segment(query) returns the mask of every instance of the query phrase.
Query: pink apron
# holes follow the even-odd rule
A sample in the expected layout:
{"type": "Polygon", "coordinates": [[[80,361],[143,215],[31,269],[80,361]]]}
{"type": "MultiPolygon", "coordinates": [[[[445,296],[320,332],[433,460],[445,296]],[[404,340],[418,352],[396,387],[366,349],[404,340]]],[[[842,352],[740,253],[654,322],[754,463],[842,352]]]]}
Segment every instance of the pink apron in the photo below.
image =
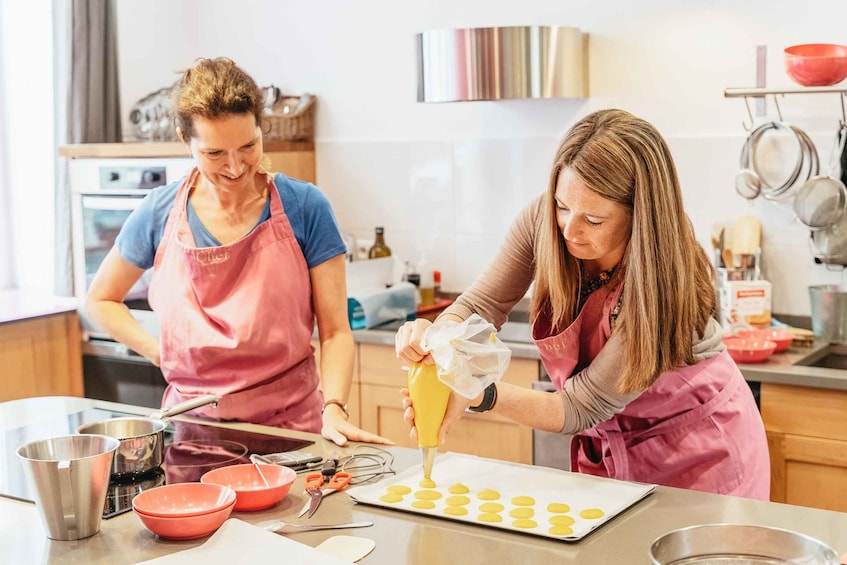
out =
{"type": "Polygon", "coordinates": [[[167,220],[163,238],[156,254],[148,299],[161,321],[161,369],[168,383],[162,406],[169,406],[197,395],[213,393],[221,397],[218,405],[200,408],[190,413],[217,420],[234,420],[320,433],[322,397],[311,341],[314,325],[310,278],[305,259],[290,226],[272,176],[268,175],[271,217],[246,236],[231,244],[209,248],[197,248],[186,215],[188,196],[198,174],[196,168],[181,186],[167,220]]]}
{"type": "MultiPolygon", "coordinates": [[[[573,471],[618,479],[656,484],[765,500],[769,499],[770,465],[764,428],[753,397],[736,365],[726,352],[698,363],[662,374],[656,382],[612,418],[574,436],[571,446],[571,467],[573,471]]],[[[533,324],[533,336],[542,360],[558,390],[562,390],[566,380],[590,364],[611,335],[610,314],[622,291],[622,284],[612,289],[608,285],[591,293],[574,323],[558,335],[550,336],[550,315],[539,315],[533,324]]]]}

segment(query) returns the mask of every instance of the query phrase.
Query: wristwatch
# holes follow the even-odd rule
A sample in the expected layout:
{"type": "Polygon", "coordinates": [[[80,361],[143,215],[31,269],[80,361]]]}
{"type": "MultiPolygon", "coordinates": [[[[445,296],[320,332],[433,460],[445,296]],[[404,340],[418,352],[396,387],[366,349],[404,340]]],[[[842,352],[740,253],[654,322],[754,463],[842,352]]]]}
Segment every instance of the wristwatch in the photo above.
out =
{"type": "Polygon", "coordinates": [[[485,412],[491,410],[497,402],[497,391],[496,384],[492,382],[484,391],[483,398],[479,405],[467,407],[467,410],[471,412],[485,412]]]}
{"type": "Polygon", "coordinates": [[[329,405],[335,405],[341,408],[344,413],[346,417],[349,417],[348,405],[340,400],[334,399],[329,399],[324,402],[322,408],[321,413],[323,413],[329,405]]]}

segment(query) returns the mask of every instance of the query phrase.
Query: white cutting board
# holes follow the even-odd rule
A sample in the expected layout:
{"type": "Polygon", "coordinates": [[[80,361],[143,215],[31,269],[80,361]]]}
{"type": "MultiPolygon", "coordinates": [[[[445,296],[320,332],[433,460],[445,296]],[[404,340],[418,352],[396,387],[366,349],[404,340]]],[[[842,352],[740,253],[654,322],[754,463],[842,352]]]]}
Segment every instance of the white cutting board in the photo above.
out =
{"type": "Polygon", "coordinates": [[[415,466],[395,476],[386,478],[375,484],[358,486],[347,489],[348,495],[356,502],[468,523],[567,541],[579,540],[652,492],[656,485],[614,480],[538,466],[517,464],[467,455],[448,453],[437,456],[432,473],[432,480],[438,485],[432,490],[418,486],[423,477],[421,466],[415,466]],[[447,490],[458,482],[470,488],[465,496],[471,500],[465,507],[469,512],[464,517],[445,514],[448,497],[455,496],[447,490]],[[479,520],[481,505],[486,502],[498,502],[505,507],[500,513],[502,522],[484,522],[479,520]],[[441,497],[434,501],[435,509],[422,509],[412,506],[416,493],[424,490],[440,491],[441,497]],[[533,508],[531,520],[538,526],[530,528],[517,527],[509,512],[517,508],[533,508]],[[565,515],[574,519],[570,534],[551,534],[551,517],[565,515]],[[379,500],[393,485],[406,485],[412,490],[400,502],[390,503],[379,500]],[[496,491],[500,495],[497,501],[480,500],[477,495],[485,489],[496,491]],[[601,517],[588,519],[579,515],[586,509],[599,509],[604,513],[601,517]],[[547,507],[552,503],[566,504],[570,509],[566,512],[550,512],[547,507]],[[522,506],[511,503],[517,497],[531,497],[535,503],[529,506],[522,506]]]}

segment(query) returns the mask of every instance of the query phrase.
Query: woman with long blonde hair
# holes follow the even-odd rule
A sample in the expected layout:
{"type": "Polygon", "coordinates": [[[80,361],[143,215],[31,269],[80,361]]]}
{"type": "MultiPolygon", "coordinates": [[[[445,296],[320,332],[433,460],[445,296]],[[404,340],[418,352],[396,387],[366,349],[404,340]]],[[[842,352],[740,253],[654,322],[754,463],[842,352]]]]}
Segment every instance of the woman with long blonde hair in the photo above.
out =
{"type": "MultiPolygon", "coordinates": [[[[442,440],[465,409],[495,413],[540,430],[574,434],[571,449],[571,470],[602,476],[761,499],[769,499],[769,461],[764,428],[749,388],[721,342],[722,330],[713,317],[715,301],[711,267],[685,213],[676,170],[666,142],[651,124],[622,110],[596,111],[577,122],[563,138],[554,160],[548,189],[521,212],[489,267],[435,323],[460,322],[475,312],[499,327],[533,283],[531,304],[532,334],[542,360],[559,392],[550,394],[503,383],[494,384],[472,401],[453,393],[441,430],[442,440]]],[[[405,324],[397,334],[397,355],[406,362],[420,362],[428,356],[420,341],[430,322],[419,320],[405,324]]],[[[414,429],[414,409],[407,395],[404,400],[406,422],[414,429]]]]}

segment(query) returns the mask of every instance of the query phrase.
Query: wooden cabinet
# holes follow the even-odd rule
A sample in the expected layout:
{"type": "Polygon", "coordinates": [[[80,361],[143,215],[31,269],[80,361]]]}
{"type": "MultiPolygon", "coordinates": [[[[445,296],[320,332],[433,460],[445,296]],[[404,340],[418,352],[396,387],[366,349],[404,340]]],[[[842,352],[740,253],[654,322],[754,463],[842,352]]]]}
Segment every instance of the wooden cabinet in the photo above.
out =
{"type": "MultiPolygon", "coordinates": [[[[409,430],[403,419],[402,401],[399,390],[406,386],[406,374],[401,368],[401,363],[396,357],[394,347],[364,343],[359,343],[359,371],[361,402],[361,426],[367,430],[393,440],[399,445],[407,447],[418,447],[409,437],[409,430]]],[[[532,464],[532,429],[489,413],[475,414],[468,413],[453,426],[441,451],[457,452],[528,464],[532,464]]],[[[509,368],[503,378],[504,381],[529,388],[539,375],[538,360],[513,358],[509,368]]]]}
{"type": "Polygon", "coordinates": [[[771,462],[771,500],[777,502],[847,512],[847,391],[765,383],[761,384],[761,410],[766,429],[771,462]]]}
{"type": "Polygon", "coordinates": [[[81,338],[77,313],[73,311],[0,324],[0,375],[2,382],[0,389],[0,401],[5,401],[38,396],[83,396],[81,338]]]}
{"type": "MultiPolygon", "coordinates": [[[[96,143],[67,145],[59,148],[60,156],[74,158],[141,158],[164,157],[190,157],[184,144],[180,142],[128,142],[126,143],[96,143]]],[[[266,156],[271,160],[271,170],[305,181],[316,183],[316,171],[314,142],[266,141],[263,146],[266,156]]]]}

